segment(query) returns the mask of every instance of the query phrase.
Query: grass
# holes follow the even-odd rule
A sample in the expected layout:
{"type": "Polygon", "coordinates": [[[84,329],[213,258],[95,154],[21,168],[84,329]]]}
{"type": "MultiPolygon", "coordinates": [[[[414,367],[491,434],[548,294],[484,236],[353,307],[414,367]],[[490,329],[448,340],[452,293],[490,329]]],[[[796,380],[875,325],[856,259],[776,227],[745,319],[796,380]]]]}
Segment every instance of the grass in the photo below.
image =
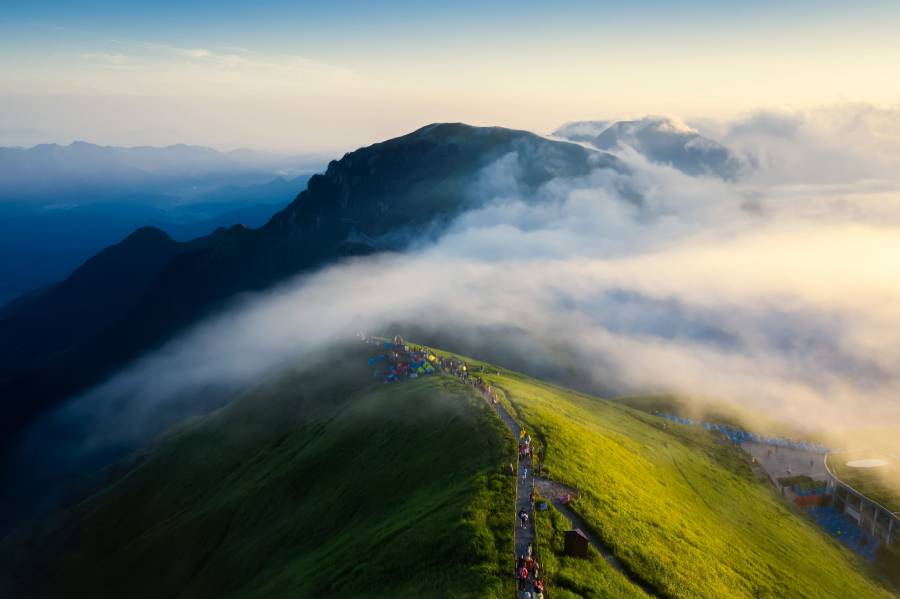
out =
{"type": "Polygon", "coordinates": [[[896,589],[900,590],[900,548],[892,547],[888,547],[882,544],[879,549],[876,555],[876,565],[879,570],[894,587],[896,589]]]}
{"type": "MultiPolygon", "coordinates": [[[[665,597],[890,597],[889,592],[868,576],[867,566],[829,537],[755,478],[745,455],[705,431],[670,423],[612,401],[605,401],[536,381],[515,373],[490,367],[482,376],[504,393],[505,399],[546,448],[545,466],[550,477],[581,492],[571,506],[628,568],[665,597]]],[[[572,580],[576,588],[579,573],[593,567],[574,568],[561,559],[556,575],[572,580]]],[[[469,361],[474,371],[481,364],[469,361]]]]}
{"type": "Polygon", "coordinates": [[[646,594],[609,565],[592,547],[588,559],[569,557],[564,554],[564,533],[571,528],[568,521],[548,502],[549,509],[545,512],[535,511],[536,546],[540,548],[540,557],[545,574],[545,579],[554,599],[573,599],[579,597],[617,598],[647,598],[646,594]]]}
{"type": "Polygon", "coordinates": [[[81,504],[60,525],[5,550],[32,545],[31,577],[18,576],[16,596],[201,597],[315,597],[414,596],[511,597],[515,585],[510,575],[514,481],[502,470],[514,457],[513,439],[473,392],[450,377],[431,377],[394,385],[371,384],[367,374],[342,365],[338,381],[327,375],[297,375],[254,392],[225,409],[168,436],[136,468],[112,486],[81,504]]]}
{"type": "MultiPolygon", "coordinates": [[[[15,573],[11,596],[216,597],[262,598],[287,596],[338,597],[412,596],[511,597],[514,586],[511,572],[513,480],[504,469],[514,459],[513,438],[473,390],[444,375],[389,385],[373,384],[363,356],[344,356],[337,371],[300,372],[257,390],[224,409],[169,434],[125,476],[53,524],[0,544],[0,556],[15,573]]],[[[548,476],[579,491],[571,506],[635,577],[665,597],[890,597],[865,565],[757,479],[745,455],[702,429],[674,424],[616,402],[594,398],[487,365],[468,359],[471,372],[484,377],[501,392],[501,400],[526,426],[544,452],[548,476]]],[[[644,593],[592,550],[587,560],[563,556],[564,516],[552,508],[536,516],[538,547],[551,597],[641,597],[644,593]]]]}

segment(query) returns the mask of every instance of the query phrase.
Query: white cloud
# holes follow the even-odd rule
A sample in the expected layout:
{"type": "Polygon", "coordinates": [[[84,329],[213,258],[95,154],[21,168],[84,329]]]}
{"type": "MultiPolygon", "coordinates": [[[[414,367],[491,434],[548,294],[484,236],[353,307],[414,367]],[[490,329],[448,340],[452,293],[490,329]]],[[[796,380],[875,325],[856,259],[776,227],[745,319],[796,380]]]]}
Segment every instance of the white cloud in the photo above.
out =
{"type": "Polygon", "coordinates": [[[900,106],[876,106],[865,104],[851,104],[806,110],[756,111],[734,120],[722,121],[699,120],[692,123],[707,135],[750,157],[758,167],[754,181],[762,185],[791,184],[856,184],[867,181],[890,181],[892,187],[900,178],[900,106]]]}
{"type": "Polygon", "coordinates": [[[209,50],[203,49],[193,49],[189,50],[184,50],[185,54],[193,58],[205,58],[210,56],[209,50]]]}
{"type": "Polygon", "coordinates": [[[470,191],[485,200],[484,207],[462,215],[439,241],[408,253],[355,260],[291,282],[225,312],[135,364],[63,409],[57,418],[86,417],[88,436],[102,447],[148,434],[166,411],[218,388],[231,392],[277,374],[285,365],[304,360],[339,335],[404,322],[470,339],[474,347],[505,345],[505,354],[545,368],[560,362],[582,383],[629,392],[669,392],[735,401],[759,414],[812,429],[843,433],[900,424],[900,242],[900,186],[884,180],[876,186],[857,185],[851,169],[827,184],[743,184],[687,176],[671,168],[650,164],[633,152],[623,152],[629,175],[598,171],[577,179],[551,181],[532,195],[518,184],[522,167],[512,153],[487,168],[470,191]],[[639,203],[621,197],[622,177],[642,195],[639,203]],[[748,199],[761,202],[761,210],[747,210],[748,199]]]}

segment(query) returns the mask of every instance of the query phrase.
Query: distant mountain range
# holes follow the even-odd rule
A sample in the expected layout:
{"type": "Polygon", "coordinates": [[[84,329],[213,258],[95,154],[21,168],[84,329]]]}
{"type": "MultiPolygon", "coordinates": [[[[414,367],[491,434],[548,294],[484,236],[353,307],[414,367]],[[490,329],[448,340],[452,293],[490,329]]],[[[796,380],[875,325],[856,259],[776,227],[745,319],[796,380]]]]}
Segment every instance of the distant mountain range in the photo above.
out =
{"type": "Polygon", "coordinates": [[[674,119],[663,117],[647,117],[639,120],[614,122],[608,121],[580,121],[566,124],[555,131],[554,136],[588,144],[600,150],[611,151],[621,150],[629,147],[643,155],[652,162],[668,165],[692,176],[704,175],[715,176],[727,180],[737,179],[747,168],[747,162],[722,144],[702,136],[695,130],[674,119]]]}
{"type": "Polygon", "coordinates": [[[228,185],[248,185],[265,183],[278,176],[290,178],[319,168],[325,161],[322,156],[312,155],[283,156],[244,149],[225,153],[201,146],[179,145],[163,147],[123,147],[101,146],[84,142],[75,142],[68,145],[45,144],[27,148],[0,147],[0,200],[45,200],[49,194],[54,194],[54,203],[82,202],[89,193],[92,201],[107,199],[141,201],[142,197],[156,199],[167,194],[175,204],[190,196],[228,185]]]}
{"type": "Polygon", "coordinates": [[[218,227],[234,225],[259,226],[293,199],[312,173],[324,167],[328,160],[318,156],[282,156],[245,149],[226,153],[203,147],[180,145],[158,148],[150,147],[120,148],[77,142],[66,146],[42,145],[28,149],[0,147],[0,307],[25,291],[58,281],[91,256],[140,227],[150,225],[161,228],[177,239],[185,240],[208,234],[218,227]]]}
{"type": "MultiPolygon", "coordinates": [[[[90,195],[81,203],[54,204],[36,200],[0,201],[0,307],[26,291],[60,281],[91,256],[106,247],[121,240],[137,228],[150,225],[160,228],[176,239],[186,240],[209,234],[217,228],[237,224],[254,227],[264,224],[275,212],[288,204],[305,185],[311,175],[303,175],[288,179],[279,177],[262,184],[243,186],[227,186],[195,196],[191,202],[173,205],[168,195],[158,198],[90,201],[90,195]]],[[[52,195],[45,200],[52,201],[52,195]]]]}

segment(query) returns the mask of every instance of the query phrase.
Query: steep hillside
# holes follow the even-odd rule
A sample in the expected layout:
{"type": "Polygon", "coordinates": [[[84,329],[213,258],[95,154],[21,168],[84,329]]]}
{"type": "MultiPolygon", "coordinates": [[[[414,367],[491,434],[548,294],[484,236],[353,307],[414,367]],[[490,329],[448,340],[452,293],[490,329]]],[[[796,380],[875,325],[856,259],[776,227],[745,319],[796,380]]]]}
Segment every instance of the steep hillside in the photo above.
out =
{"type": "Polygon", "coordinates": [[[511,539],[512,479],[503,468],[512,458],[513,440],[471,389],[448,377],[434,377],[392,386],[373,383],[364,359],[353,353],[334,359],[342,365],[337,373],[324,368],[292,376],[261,388],[223,410],[167,436],[125,476],[82,504],[46,531],[9,538],[2,546],[5,587],[0,583],[0,595],[24,597],[169,597],[414,596],[509,597],[513,584],[507,575],[511,539]]]}
{"type": "MultiPolygon", "coordinates": [[[[890,597],[890,593],[869,578],[870,568],[793,509],[755,476],[745,455],[705,431],[677,425],[621,405],[543,383],[516,373],[488,366],[480,376],[502,393],[505,403],[544,448],[544,477],[576,491],[570,508],[634,578],[666,597],[890,597]]],[[[542,518],[546,539],[557,539],[545,568],[555,597],[590,596],[597,581],[608,577],[602,559],[587,561],[564,557],[559,532],[554,532],[550,522],[561,518],[553,507],[550,519],[542,518]]],[[[470,361],[470,369],[478,372],[480,363],[470,361]]]]}
{"type": "Polygon", "coordinates": [[[512,414],[533,436],[545,463],[536,481],[550,511],[535,513],[541,570],[553,597],[783,597],[886,598],[892,595],[871,578],[868,567],[822,532],[756,477],[744,455],[705,430],[681,427],[614,402],[591,397],[469,359],[469,373],[483,378],[498,394],[505,412],[493,413],[475,390],[447,373],[389,384],[376,383],[355,349],[307,371],[264,386],[221,411],[168,435],[124,476],[55,521],[6,539],[2,545],[3,589],[19,596],[178,596],[273,597],[296,593],[312,596],[510,596],[514,484],[507,472],[514,446],[504,414],[512,414]],[[586,560],[564,555],[562,533],[573,525],[585,529],[594,544],[586,560]],[[557,501],[562,491],[574,495],[568,506],[557,501]]]}

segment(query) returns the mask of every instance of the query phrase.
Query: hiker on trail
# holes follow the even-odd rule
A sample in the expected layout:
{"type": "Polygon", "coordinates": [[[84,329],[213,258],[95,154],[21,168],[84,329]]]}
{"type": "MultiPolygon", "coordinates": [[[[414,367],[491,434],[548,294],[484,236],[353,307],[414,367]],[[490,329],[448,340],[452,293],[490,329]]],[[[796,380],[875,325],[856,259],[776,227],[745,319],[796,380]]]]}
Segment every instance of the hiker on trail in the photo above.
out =
{"type": "Polygon", "coordinates": [[[525,481],[527,480],[527,475],[528,471],[527,467],[523,467],[522,474],[522,480],[525,481]]]}
{"type": "Polygon", "coordinates": [[[522,567],[518,573],[520,589],[524,590],[527,588],[528,578],[528,572],[526,568],[522,567]]]}
{"type": "Polygon", "coordinates": [[[523,508],[519,511],[519,517],[521,524],[521,528],[526,528],[528,519],[528,515],[527,511],[523,508]]]}
{"type": "Polygon", "coordinates": [[[539,593],[543,593],[544,589],[544,584],[540,578],[536,578],[534,582],[534,587],[535,591],[539,593]]]}

